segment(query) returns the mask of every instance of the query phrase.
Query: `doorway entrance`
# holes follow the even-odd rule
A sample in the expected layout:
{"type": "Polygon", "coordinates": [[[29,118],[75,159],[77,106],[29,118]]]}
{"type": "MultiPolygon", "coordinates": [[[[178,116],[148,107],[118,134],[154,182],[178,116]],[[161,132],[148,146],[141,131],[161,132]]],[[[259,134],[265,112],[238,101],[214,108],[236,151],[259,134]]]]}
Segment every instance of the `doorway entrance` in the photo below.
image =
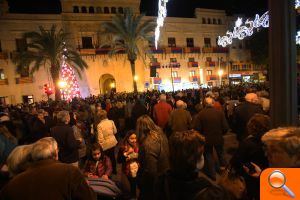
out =
{"type": "Polygon", "coordinates": [[[105,94],[109,93],[117,91],[116,90],[116,82],[114,77],[110,74],[104,74],[100,77],[99,82],[100,94],[105,94]]]}

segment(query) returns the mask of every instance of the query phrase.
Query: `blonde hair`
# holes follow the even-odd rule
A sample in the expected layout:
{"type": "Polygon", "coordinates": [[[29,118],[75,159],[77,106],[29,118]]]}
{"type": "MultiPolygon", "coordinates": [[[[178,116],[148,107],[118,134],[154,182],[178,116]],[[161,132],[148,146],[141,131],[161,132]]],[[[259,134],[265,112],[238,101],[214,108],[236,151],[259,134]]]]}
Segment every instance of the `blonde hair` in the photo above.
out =
{"type": "Polygon", "coordinates": [[[14,176],[26,170],[31,161],[31,153],[33,145],[31,144],[29,145],[25,145],[17,146],[10,154],[7,159],[7,164],[9,173],[13,176],[14,176]]]}
{"type": "Polygon", "coordinates": [[[266,144],[267,145],[277,145],[279,146],[284,150],[291,156],[300,154],[300,128],[296,127],[280,127],[280,128],[269,130],[266,134],[262,136],[262,142],[266,144]]]}
{"type": "Polygon", "coordinates": [[[158,138],[158,134],[162,132],[162,130],[156,125],[155,124],[151,118],[147,115],[142,115],[142,116],[138,118],[136,126],[136,132],[140,142],[141,142],[146,138],[149,136],[154,137],[152,138],[156,139],[158,138]]]}

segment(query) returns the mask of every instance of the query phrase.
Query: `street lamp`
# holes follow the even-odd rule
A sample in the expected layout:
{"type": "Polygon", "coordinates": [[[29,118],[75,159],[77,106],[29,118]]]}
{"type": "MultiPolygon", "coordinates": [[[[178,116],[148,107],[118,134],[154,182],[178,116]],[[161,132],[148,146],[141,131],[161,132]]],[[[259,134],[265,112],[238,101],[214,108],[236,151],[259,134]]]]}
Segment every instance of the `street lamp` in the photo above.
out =
{"type": "Polygon", "coordinates": [[[134,77],[134,81],[137,81],[138,80],[138,76],[136,74],[134,77]]]}
{"type": "Polygon", "coordinates": [[[222,80],[223,70],[221,69],[219,69],[218,74],[219,76],[220,86],[222,86],[222,80]]]}
{"type": "Polygon", "coordinates": [[[111,88],[115,88],[115,82],[112,82],[110,85],[111,88]]]}
{"type": "Polygon", "coordinates": [[[59,82],[57,83],[59,88],[60,88],[60,89],[62,93],[62,97],[64,101],[65,99],[64,94],[64,90],[67,86],[67,82],[63,80],[59,80],[61,81],[57,81],[59,82]]]}

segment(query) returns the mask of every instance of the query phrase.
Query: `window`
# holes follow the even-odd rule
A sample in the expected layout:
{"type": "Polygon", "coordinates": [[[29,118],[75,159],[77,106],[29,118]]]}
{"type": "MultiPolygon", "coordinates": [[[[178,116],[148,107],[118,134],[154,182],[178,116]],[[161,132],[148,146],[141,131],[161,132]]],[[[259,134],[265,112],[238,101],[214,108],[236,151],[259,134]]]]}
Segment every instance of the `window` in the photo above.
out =
{"type": "Polygon", "coordinates": [[[29,77],[29,67],[28,66],[23,68],[22,68],[20,72],[20,74],[21,78],[29,77]]]}
{"type": "Polygon", "coordinates": [[[23,38],[19,38],[17,39],[16,40],[16,50],[17,52],[26,51],[27,49],[27,44],[25,39],[23,38]]]}
{"type": "Polygon", "coordinates": [[[204,38],[204,46],[207,47],[211,47],[211,39],[209,38],[204,38]]]}
{"type": "Polygon", "coordinates": [[[186,38],[187,46],[188,47],[194,47],[194,39],[192,38],[186,38]]]}
{"type": "Polygon", "coordinates": [[[193,70],[194,71],[190,71],[189,74],[190,77],[195,76],[195,71],[193,70]]]}
{"type": "Polygon", "coordinates": [[[81,6],[81,12],[83,13],[87,13],[87,8],[83,6],[82,8],[81,6]]]}
{"type": "Polygon", "coordinates": [[[217,24],[217,22],[215,18],[213,18],[213,24],[217,24]]]}
{"type": "Polygon", "coordinates": [[[82,37],[82,48],[85,49],[92,49],[93,48],[92,37],[82,37]]]}
{"type": "Polygon", "coordinates": [[[4,70],[2,69],[0,69],[0,80],[4,80],[5,78],[4,70]]]}
{"type": "Polygon", "coordinates": [[[34,102],[33,95],[24,95],[23,97],[22,95],[23,103],[28,104],[33,104],[34,102]]]}
{"type": "Polygon", "coordinates": [[[114,7],[111,8],[111,13],[117,14],[116,13],[116,8],[114,7]]]}
{"type": "Polygon", "coordinates": [[[231,67],[231,71],[239,71],[239,65],[232,65],[231,67]]]}
{"type": "Polygon", "coordinates": [[[202,24],[206,24],[206,19],[204,18],[202,18],[202,24]]]}
{"type": "Polygon", "coordinates": [[[175,58],[170,58],[170,62],[177,62],[177,59],[175,58]]]}
{"type": "Polygon", "coordinates": [[[168,40],[168,47],[176,47],[176,41],[174,37],[169,37],[168,40]]]}
{"type": "Polygon", "coordinates": [[[77,6],[73,6],[73,13],[79,13],[79,7],[77,6]]]}
{"type": "Polygon", "coordinates": [[[195,62],[195,59],[192,57],[188,59],[190,63],[191,62],[195,62]]]}
{"type": "Polygon", "coordinates": [[[89,7],[89,13],[95,13],[94,8],[95,7],[89,7]]]}
{"type": "Polygon", "coordinates": [[[159,74],[160,73],[156,72],[156,77],[159,78],[159,74]]]}
{"type": "Polygon", "coordinates": [[[108,7],[104,7],[104,13],[107,14],[109,13],[109,8],[108,7]]]}
{"type": "Polygon", "coordinates": [[[212,58],[210,57],[206,57],[206,62],[212,62],[212,58]]]}
{"type": "Polygon", "coordinates": [[[211,19],[209,17],[207,20],[209,25],[210,23],[211,25],[211,19]]]}
{"type": "Polygon", "coordinates": [[[119,7],[118,9],[118,13],[124,14],[122,13],[124,13],[123,8],[124,7],[119,7]]]}
{"type": "Polygon", "coordinates": [[[176,71],[172,71],[172,76],[173,78],[178,77],[178,72],[176,71]]]}
{"type": "Polygon", "coordinates": [[[221,25],[222,23],[221,19],[218,19],[218,24],[221,25]]]}
{"type": "Polygon", "coordinates": [[[102,8],[100,7],[96,7],[96,13],[102,13],[102,8]]]}
{"type": "Polygon", "coordinates": [[[207,75],[211,76],[212,74],[212,70],[207,70],[207,75]]]}

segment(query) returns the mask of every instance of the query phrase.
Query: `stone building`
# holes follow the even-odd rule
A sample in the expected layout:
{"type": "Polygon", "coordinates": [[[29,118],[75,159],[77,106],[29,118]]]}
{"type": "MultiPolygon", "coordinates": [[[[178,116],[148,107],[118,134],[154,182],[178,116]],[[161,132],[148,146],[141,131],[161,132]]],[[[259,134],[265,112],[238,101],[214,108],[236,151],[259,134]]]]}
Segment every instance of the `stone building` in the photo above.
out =
{"type": "MultiPolygon", "coordinates": [[[[126,55],[121,54],[111,57],[107,56],[109,49],[100,48],[105,39],[100,34],[102,22],[108,21],[117,13],[123,13],[124,8],[131,7],[135,13],[139,13],[140,0],[61,0],[62,13],[58,14],[25,14],[9,13],[7,1],[2,1],[1,5],[0,28],[0,101],[10,104],[46,100],[47,98],[43,90],[44,84],[53,84],[47,65],[31,76],[27,73],[21,74],[16,73],[15,66],[10,59],[23,49],[26,41],[22,40],[22,33],[30,31],[38,31],[39,25],[49,29],[53,24],[71,34],[68,43],[78,50],[89,66],[82,74],[82,79],[78,78],[82,97],[108,92],[114,87],[117,92],[132,91],[132,78],[129,63],[126,59],[126,55]]],[[[221,10],[204,9],[196,8],[194,18],[181,18],[167,17],[164,26],[161,31],[161,36],[158,49],[155,49],[151,43],[144,43],[145,57],[137,59],[136,66],[138,90],[143,91],[147,89],[176,90],[210,85],[215,86],[222,84],[235,83],[243,81],[258,81],[263,79],[262,70],[258,67],[251,64],[250,54],[244,41],[237,41],[229,48],[218,47],[216,41],[217,36],[222,35],[231,28],[234,18],[226,15],[225,11],[221,10]],[[147,55],[151,51],[151,60],[147,55]],[[155,77],[150,77],[150,72],[155,77]]],[[[155,17],[148,16],[144,18],[155,21],[155,17]]]]}

